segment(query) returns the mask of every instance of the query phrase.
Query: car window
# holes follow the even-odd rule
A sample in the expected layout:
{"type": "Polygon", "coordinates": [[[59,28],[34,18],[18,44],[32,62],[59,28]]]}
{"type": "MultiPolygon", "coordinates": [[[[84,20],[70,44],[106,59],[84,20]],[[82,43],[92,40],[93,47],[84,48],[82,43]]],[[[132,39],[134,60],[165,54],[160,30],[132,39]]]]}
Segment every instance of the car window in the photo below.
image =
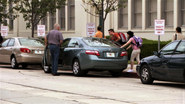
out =
{"type": "Polygon", "coordinates": [[[70,40],[71,39],[65,39],[63,42],[62,47],[67,47],[70,40]]]}
{"type": "Polygon", "coordinates": [[[74,47],[78,44],[78,40],[76,39],[71,39],[68,45],[68,47],[74,47]]]}
{"type": "Polygon", "coordinates": [[[11,39],[8,44],[8,46],[14,46],[15,40],[16,39],[11,39]]]}
{"type": "Polygon", "coordinates": [[[8,39],[2,43],[2,47],[6,47],[7,46],[10,39],[8,39]]]}
{"type": "Polygon", "coordinates": [[[21,45],[24,46],[45,46],[44,42],[42,40],[36,39],[24,38],[20,38],[19,40],[21,45]]]}
{"type": "Polygon", "coordinates": [[[178,46],[175,52],[177,54],[181,53],[179,54],[185,54],[185,42],[183,40],[178,46]]]}
{"type": "Polygon", "coordinates": [[[164,47],[161,51],[161,53],[165,55],[166,54],[172,54],[174,51],[178,43],[179,42],[173,42],[164,47]]]}
{"type": "Polygon", "coordinates": [[[90,46],[94,46],[97,47],[95,46],[99,47],[97,46],[110,47],[118,47],[118,46],[114,44],[114,43],[107,39],[97,38],[87,38],[89,37],[81,39],[88,45],[90,46]]]}

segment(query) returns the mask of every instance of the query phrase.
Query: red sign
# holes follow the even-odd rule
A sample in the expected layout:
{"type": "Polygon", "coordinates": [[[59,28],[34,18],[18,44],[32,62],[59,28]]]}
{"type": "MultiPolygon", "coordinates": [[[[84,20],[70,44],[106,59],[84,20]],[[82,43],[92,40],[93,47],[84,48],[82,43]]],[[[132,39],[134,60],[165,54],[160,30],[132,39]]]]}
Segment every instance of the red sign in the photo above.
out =
{"type": "Polygon", "coordinates": [[[155,20],[155,35],[164,35],[165,33],[165,20],[155,20]]]}
{"type": "Polygon", "coordinates": [[[95,34],[95,23],[87,23],[87,36],[94,36],[95,34]]]}
{"type": "Polygon", "coordinates": [[[45,36],[45,25],[37,25],[37,32],[38,36],[45,36]]]}
{"type": "Polygon", "coordinates": [[[7,36],[8,34],[8,26],[1,26],[1,36],[7,36]]]}

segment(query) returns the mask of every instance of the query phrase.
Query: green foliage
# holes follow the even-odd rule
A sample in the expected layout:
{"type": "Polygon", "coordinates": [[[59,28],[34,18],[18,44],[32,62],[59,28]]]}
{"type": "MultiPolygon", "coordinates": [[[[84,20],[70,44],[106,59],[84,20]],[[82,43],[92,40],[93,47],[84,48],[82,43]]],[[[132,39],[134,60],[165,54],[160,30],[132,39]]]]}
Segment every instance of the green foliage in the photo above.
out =
{"type": "Polygon", "coordinates": [[[18,16],[15,11],[16,10],[16,6],[15,6],[11,8],[9,8],[9,6],[12,2],[12,5],[17,3],[19,0],[0,0],[0,23],[1,23],[6,26],[8,25],[6,19],[12,19],[13,20],[18,16]]]}
{"type": "Polygon", "coordinates": [[[53,16],[56,11],[56,9],[60,9],[64,4],[65,6],[66,0],[30,0],[32,1],[28,0],[20,0],[18,3],[19,6],[17,8],[18,11],[23,14],[23,17],[26,22],[27,20],[26,27],[27,28],[32,28],[32,37],[34,37],[34,27],[38,24],[40,20],[47,16],[48,11],[50,14],[51,12],[51,16],[52,14],[53,16]]]}

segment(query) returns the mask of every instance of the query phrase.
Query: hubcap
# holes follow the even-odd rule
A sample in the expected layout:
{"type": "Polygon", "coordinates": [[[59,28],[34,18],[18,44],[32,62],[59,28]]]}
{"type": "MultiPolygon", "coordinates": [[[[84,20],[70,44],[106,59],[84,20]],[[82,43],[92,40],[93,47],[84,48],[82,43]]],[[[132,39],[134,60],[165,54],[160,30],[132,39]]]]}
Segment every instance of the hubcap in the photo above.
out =
{"type": "Polygon", "coordinates": [[[149,75],[147,67],[146,69],[145,67],[142,71],[142,79],[146,81],[147,80],[148,80],[149,75]]]}
{"type": "Polygon", "coordinates": [[[15,58],[12,58],[11,65],[13,68],[15,65],[15,58]]]}
{"type": "Polygon", "coordinates": [[[73,71],[76,75],[77,74],[79,69],[79,65],[78,62],[74,62],[73,67],[73,71]]]}

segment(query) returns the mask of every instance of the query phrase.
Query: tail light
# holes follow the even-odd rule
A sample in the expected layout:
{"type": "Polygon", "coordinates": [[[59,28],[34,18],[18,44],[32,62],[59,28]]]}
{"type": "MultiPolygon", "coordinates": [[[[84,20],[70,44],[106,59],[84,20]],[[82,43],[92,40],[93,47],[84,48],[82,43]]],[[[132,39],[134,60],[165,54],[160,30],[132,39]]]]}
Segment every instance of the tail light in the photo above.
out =
{"type": "Polygon", "coordinates": [[[85,50],[86,54],[94,55],[99,56],[100,56],[99,52],[98,51],[90,50],[86,50],[86,52],[85,50]]]}
{"type": "Polygon", "coordinates": [[[120,55],[121,57],[129,55],[128,54],[128,53],[124,51],[120,53],[122,54],[120,55]]]}
{"type": "Polygon", "coordinates": [[[20,48],[20,51],[26,53],[30,53],[31,51],[27,48],[20,48]]]}

